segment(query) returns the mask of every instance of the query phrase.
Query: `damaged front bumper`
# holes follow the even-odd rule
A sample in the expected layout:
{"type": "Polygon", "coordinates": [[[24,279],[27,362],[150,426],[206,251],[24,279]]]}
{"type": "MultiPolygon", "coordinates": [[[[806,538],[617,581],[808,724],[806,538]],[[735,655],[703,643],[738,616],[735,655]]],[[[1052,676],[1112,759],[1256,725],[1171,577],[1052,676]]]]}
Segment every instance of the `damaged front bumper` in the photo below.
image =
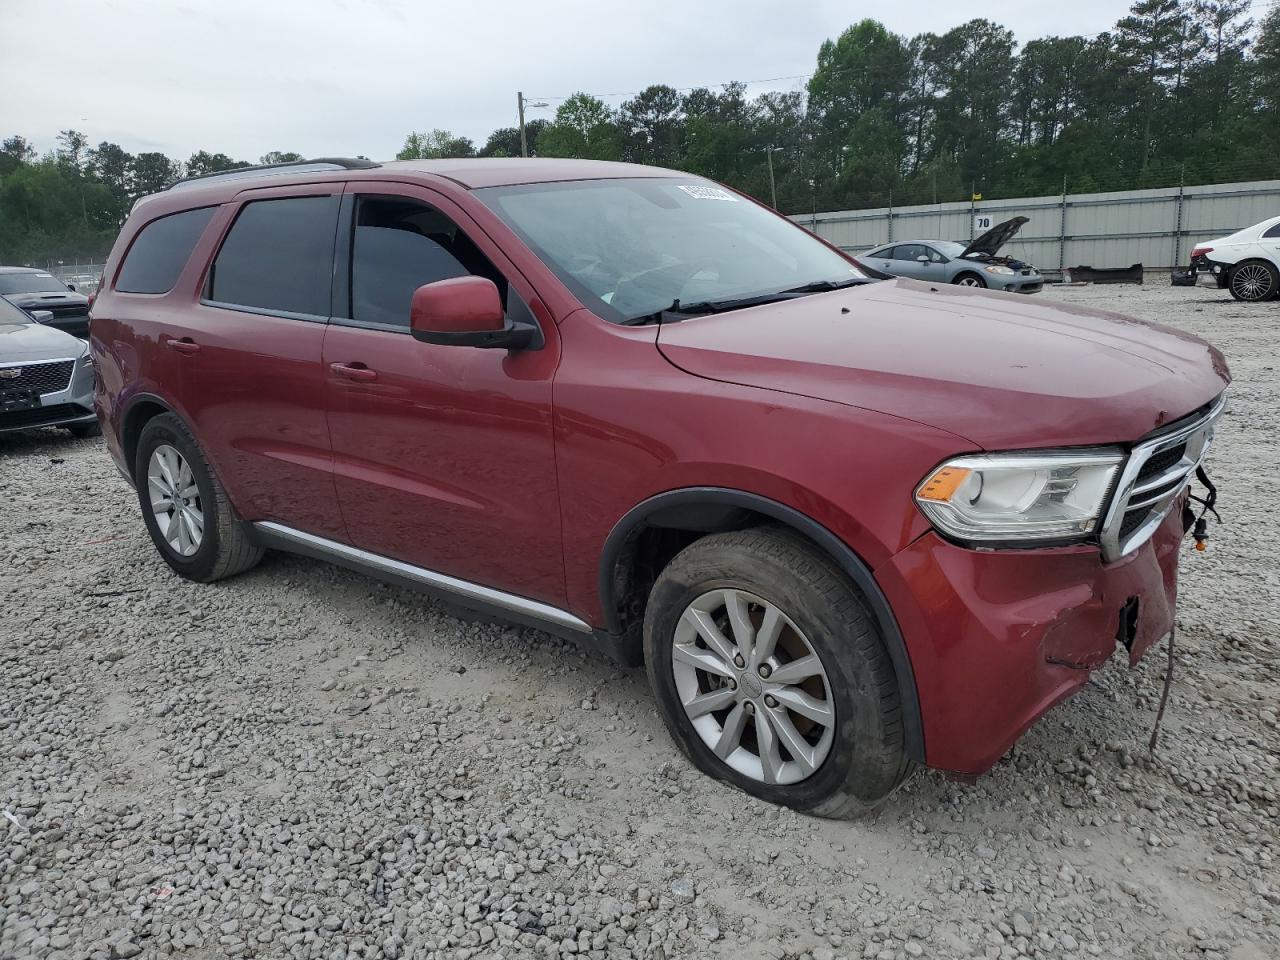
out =
{"type": "Polygon", "coordinates": [[[877,571],[877,579],[893,607],[906,640],[919,695],[927,765],[962,774],[977,774],[989,769],[1040,716],[1085,685],[1091,673],[1122,647],[1132,666],[1173,627],[1176,601],[1178,552],[1185,533],[1181,508],[1188,494],[1183,491],[1150,540],[1113,563],[1105,563],[1097,545],[1035,550],[976,550],[952,544],[933,533],[922,536],[877,571]]]}

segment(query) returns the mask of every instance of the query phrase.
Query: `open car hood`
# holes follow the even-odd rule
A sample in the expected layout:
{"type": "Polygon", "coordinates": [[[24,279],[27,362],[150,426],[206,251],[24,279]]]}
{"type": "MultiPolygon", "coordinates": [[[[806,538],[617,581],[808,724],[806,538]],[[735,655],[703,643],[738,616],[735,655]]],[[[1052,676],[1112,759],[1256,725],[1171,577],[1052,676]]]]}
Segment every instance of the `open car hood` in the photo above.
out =
{"type": "Polygon", "coordinates": [[[960,256],[965,257],[978,254],[994,257],[1000,249],[1016,235],[1024,224],[1030,221],[1028,217],[1018,216],[1002,222],[995,225],[972,241],[960,256]]]}

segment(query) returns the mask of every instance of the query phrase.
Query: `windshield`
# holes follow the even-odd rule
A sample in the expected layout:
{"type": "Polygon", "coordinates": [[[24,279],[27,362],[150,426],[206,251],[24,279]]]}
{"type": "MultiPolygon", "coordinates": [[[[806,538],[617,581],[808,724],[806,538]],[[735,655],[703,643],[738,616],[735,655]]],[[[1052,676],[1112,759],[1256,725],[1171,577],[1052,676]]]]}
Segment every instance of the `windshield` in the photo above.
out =
{"type": "Polygon", "coordinates": [[[8,301],[5,297],[0,296],[0,324],[17,324],[34,322],[32,317],[27,313],[8,301]]]}
{"type": "Polygon", "coordinates": [[[49,273],[11,273],[9,274],[0,274],[0,295],[5,294],[33,293],[42,292],[57,292],[64,293],[68,292],[67,286],[49,273]]]}
{"type": "Polygon", "coordinates": [[[960,257],[967,248],[967,244],[949,241],[934,241],[932,245],[941,253],[948,258],[953,259],[960,257]]]}
{"type": "Polygon", "coordinates": [[[746,199],[708,181],[660,177],[537,184],[479,189],[477,193],[591,310],[613,322],[626,322],[682,304],[729,301],[770,295],[808,285],[841,284],[865,278],[854,265],[800,227],[746,199]]]}

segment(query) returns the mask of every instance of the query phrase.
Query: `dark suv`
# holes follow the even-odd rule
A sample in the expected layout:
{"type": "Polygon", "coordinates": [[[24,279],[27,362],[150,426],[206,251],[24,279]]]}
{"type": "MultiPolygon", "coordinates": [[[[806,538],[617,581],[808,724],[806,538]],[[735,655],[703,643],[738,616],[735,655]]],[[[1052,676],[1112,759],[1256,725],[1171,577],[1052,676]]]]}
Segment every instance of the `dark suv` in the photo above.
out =
{"type": "Polygon", "coordinates": [[[65,283],[50,273],[36,268],[0,266],[0,295],[28,313],[48,312],[49,316],[41,322],[83,339],[88,337],[89,302],[87,297],[77,292],[73,285],[65,283]]]}
{"type": "Polygon", "coordinates": [[[766,799],[824,816],[848,816],[877,807],[919,762],[967,774],[984,771],[1048,708],[1081,687],[1118,644],[1133,663],[1172,627],[1187,485],[1205,453],[1229,378],[1222,357],[1203,340],[1117,315],[977,289],[900,280],[871,283],[849,257],[749,198],[698,177],[648,167],[571,160],[321,161],[189,180],[138,203],[113,248],[92,316],[100,411],[110,452],[139,495],[142,516],[162,557],[183,577],[210,582],[251,568],[267,548],[304,553],[596,644],[625,664],[645,664],[671,735],[700,768],[766,799]]]}

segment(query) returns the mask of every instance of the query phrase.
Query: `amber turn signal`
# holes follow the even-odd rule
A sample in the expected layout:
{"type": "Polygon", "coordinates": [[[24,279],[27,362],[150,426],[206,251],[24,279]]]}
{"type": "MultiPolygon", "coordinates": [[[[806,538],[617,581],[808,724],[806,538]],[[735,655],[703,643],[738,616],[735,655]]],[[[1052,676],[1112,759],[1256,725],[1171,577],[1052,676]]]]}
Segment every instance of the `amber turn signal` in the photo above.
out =
{"type": "Polygon", "coordinates": [[[969,468],[950,466],[944,466],[933,474],[920,489],[917,494],[919,498],[940,502],[949,502],[955,492],[973,471],[969,468]]]}

